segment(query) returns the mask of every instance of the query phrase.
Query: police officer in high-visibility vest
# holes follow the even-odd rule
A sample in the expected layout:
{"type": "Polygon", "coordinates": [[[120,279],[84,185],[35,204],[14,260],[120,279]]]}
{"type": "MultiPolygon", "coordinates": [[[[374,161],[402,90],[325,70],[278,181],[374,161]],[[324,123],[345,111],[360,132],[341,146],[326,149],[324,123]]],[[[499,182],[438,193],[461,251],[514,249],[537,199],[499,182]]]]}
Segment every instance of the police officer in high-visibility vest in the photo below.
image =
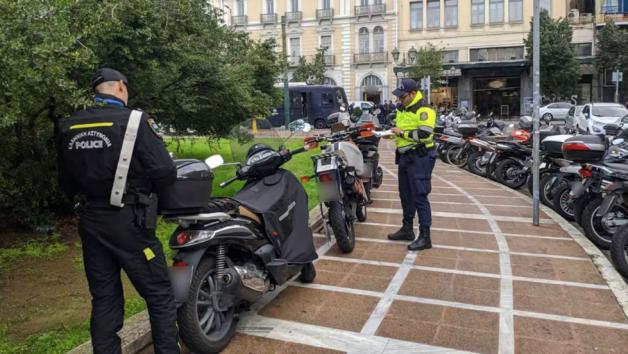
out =
{"type": "Polygon", "coordinates": [[[413,251],[431,248],[430,230],[431,224],[431,210],[428,196],[431,191],[431,177],[437,156],[434,145],[433,132],[436,120],[436,112],[427,106],[422,106],[422,96],[415,81],[411,79],[402,79],[398,88],[393,91],[393,95],[397,96],[401,104],[396,113],[396,127],[392,129],[395,134],[396,152],[395,160],[398,165],[398,178],[400,198],[403,210],[403,223],[401,229],[387,237],[391,240],[402,240],[413,241],[407,248],[413,251]],[[414,213],[418,213],[419,223],[419,235],[416,239],[413,230],[414,213]]]}

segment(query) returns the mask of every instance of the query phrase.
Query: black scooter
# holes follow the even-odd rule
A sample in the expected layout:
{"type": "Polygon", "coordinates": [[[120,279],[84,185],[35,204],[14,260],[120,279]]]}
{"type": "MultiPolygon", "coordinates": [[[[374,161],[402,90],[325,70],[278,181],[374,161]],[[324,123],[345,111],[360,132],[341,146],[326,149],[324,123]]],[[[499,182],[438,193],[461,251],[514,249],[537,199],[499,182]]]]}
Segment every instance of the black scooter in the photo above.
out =
{"type": "MultiPolygon", "coordinates": [[[[201,213],[171,216],[180,224],[170,238],[170,247],[177,251],[171,271],[171,278],[178,307],[179,332],[184,343],[194,353],[216,353],[224,349],[234,335],[239,312],[258,300],[266,293],[285,283],[300,273],[300,280],[307,283],[312,282],[316,274],[313,262],[317,256],[308,220],[307,195],[300,181],[290,172],[280,167],[295,155],[316,146],[307,146],[291,151],[280,147],[277,151],[267,147],[250,149],[245,165],[238,170],[236,176],[221,183],[221,188],[237,180],[244,180],[247,184],[232,198],[215,199],[201,213]]],[[[205,161],[206,165],[213,169],[223,164],[222,158],[216,154],[205,161]]],[[[309,125],[300,122],[302,130],[308,130],[309,125]]]]}

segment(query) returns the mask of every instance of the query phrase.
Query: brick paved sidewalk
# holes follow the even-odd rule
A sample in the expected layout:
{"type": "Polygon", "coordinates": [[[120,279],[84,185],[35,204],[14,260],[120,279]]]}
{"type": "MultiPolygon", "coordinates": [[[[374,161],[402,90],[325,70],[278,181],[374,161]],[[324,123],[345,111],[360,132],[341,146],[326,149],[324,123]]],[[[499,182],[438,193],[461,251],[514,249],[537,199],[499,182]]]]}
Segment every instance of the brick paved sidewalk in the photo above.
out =
{"type": "Polygon", "coordinates": [[[602,267],[600,271],[594,262],[608,266],[607,260],[590,254],[596,252],[578,231],[548,209],[541,213],[541,227],[531,226],[531,200],[522,194],[454,167],[437,162],[430,199],[434,217],[432,250],[407,252],[405,243],[387,241],[386,234],[398,228],[402,220],[392,148],[387,141],[380,149],[385,176],[383,185],[373,193],[375,203],[369,209],[368,220],[356,226],[357,239],[355,251],[344,255],[318,232],[315,237],[320,257],[316,264],[318,275],[313,284],[290,283],[285,289],[270,294],[250,312],[243,314],[236,337],[227,349],[226,353],[418,353],[422,352],[543,353],[585,352],[610,353],[628,353],[628,320],[618,298],[623,302],[628,297],[625,284],[612,269],[602,267]]]}

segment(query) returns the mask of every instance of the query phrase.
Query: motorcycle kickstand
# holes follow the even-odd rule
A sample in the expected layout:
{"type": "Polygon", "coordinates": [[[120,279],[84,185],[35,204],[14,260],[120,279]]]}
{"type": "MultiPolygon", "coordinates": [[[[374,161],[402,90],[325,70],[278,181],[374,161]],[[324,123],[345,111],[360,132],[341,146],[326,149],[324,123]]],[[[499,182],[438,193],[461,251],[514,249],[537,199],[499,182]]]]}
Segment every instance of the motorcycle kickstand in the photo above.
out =
{"type": "Polygon", "coordinates": [[[321,218],[323,222],[324,231],[328,242],[331,242],[331,232],[330,234],[328,223],[329,223],[328,219],[325,215],[323,208],[323,204],[321,203],[319,203],[320,212],[321,214],[321,218]]]}

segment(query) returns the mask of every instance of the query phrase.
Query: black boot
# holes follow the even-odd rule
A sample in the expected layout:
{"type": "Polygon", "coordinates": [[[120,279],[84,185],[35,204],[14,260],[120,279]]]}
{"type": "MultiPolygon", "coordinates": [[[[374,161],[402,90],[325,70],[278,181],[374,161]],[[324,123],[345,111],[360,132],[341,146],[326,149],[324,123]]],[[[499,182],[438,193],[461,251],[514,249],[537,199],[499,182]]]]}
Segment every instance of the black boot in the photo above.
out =
{"type": "Polygon", "coordinates": [[[388,234],[388,236],[387,236],[389,240],[398,241],[410,241],[414,240],[415,236],[414,232],[412,231],[412,227],[408,227],[404,225],[399,230],[392,234],[388,234]]]}
{"type": "Polygon", "coordinates": [[[411,243],[407,248],[412,251],[422,250],[429,249],[433,246],[431,244],[430,231],[430,227],[420,227],[420,232],[418,238],[411,243]]]}

